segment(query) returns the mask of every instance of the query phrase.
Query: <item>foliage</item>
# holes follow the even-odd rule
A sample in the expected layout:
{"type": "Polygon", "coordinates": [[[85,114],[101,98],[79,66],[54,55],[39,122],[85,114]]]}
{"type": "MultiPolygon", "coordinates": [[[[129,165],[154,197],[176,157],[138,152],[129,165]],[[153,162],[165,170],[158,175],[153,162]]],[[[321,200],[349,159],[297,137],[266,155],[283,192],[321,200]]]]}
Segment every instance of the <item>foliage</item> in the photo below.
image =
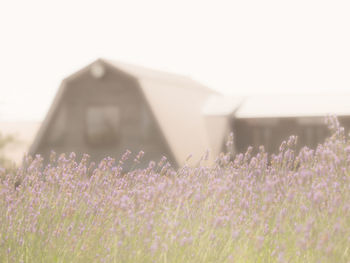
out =
{"type": "Polygon", "coordinates": [[[50,164],[44,167],[40,155],[33,158],[28,157],[15,174],[7,174],[4,170],[0,171],[0,233],[0,262],[303,262],[350,262],[350,143],[336,119],[329,119],[333,135],[315,149],[304,148],[297,154],[294,149],[297,138],[292,136],[282,144],[278,154],[270,156],[260,147],[258,155],[252,156],[250,147],[245,154],[230,155],[231,153],[221,154],[213,165],[206,165],[205,157],[197,167],[184,166],[176,171],[169,166],[164,157],[159,163],[151,162],[148,168],[124,173],[122,169],[123,162],[130,157],[129,151],[116,165],[113,159],[107,158],[97,165],[89,163],[87,154],[78,162],[73,152],[69,157],[52,155],[50,164]]]}

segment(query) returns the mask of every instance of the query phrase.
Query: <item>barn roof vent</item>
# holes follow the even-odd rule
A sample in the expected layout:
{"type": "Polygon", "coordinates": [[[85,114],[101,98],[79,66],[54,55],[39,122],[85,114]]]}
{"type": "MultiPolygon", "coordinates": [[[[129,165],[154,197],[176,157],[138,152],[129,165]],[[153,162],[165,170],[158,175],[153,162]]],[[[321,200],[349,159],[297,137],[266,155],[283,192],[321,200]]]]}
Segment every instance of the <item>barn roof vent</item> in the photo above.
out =
{"type": "Polygon", "coordinates": [[[96,62],[92,65],[91,66],[90,71],[93,77],[98,79],[103,77],[105,74],[105,69],[104,65],[101,64],[103,63],[97,62],[96,62]]]}

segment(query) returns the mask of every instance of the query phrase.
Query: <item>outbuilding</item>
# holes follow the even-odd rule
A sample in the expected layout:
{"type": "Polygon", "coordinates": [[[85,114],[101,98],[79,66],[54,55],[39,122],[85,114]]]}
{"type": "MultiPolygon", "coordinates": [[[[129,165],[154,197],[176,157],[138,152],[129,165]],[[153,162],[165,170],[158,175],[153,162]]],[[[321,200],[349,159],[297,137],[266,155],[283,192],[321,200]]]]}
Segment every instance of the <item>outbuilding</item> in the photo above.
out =
{"type": "MultiPolygon", "coordinates": [[[[58,153],[67,153],[74,152],[79,156],[87,152],[95,162],[107,156],[119,159],[126,150],[130,150],[135,156],[141,149],[145,154],[142,166],[152,160],[158,161],[164,154],[173,166],[177,166],[185,163],[188,156],[192,153],[193,157],[189,162],[197,162],[210,147],[205,120],[201,111],[202,107],[209,97],[218,93],[204,86],[188,77],[152,70],[136,66],[104,59],[99,59],[76,73],[63,80],[55,99],[30,149],[30,154],[40,154],[47,159],[52,149],[58,153]]],[[[130,163],[125,166],[133,165],[130,163]]]]}
{"type": "Polygon", "coordinates": [[[292,135],[298,135],[297,149],[307,146],[314,149],[328,137],[330,133],[325,121],[327,116],[332,115],[337,116],[341,126],[343,126],[347,132],[350,127],[350,118],[349,95],[345,94],[268,94],[270,95],[251,96],[246,98],[243,104],[237,110],[234,115],[232,129],[237,139],[235,144],[237,151],[244,152],[250,144],[256,148],[262,144],[269,153],[277,153],[282,142],[292,135]]]}
{"type": "Polygon", "coordinates": [[[236,152],[245,152],[249,146],[253,146],[256,152],[259,146],[263,145],[268,153],[277,153],[282,142],[292,135],[298,136],[297,150],[307,146],[314,149],[331,134],[325,122],[327,116],[332,115],[337,116],[341,126],[345,127],[345,131],[349,131],[350,127],[350,109],[348,100],[350,96],[347,94],[267,94],[269,95],[232,96],[214,95],[209,98],[203,108],[202,112],[206,119],[208,134],[210,134],[211,144],[215,154],[226,151],[225,141],[228,134],[232,132],[234,135],[234,141],[233,150],[236,152]]]}

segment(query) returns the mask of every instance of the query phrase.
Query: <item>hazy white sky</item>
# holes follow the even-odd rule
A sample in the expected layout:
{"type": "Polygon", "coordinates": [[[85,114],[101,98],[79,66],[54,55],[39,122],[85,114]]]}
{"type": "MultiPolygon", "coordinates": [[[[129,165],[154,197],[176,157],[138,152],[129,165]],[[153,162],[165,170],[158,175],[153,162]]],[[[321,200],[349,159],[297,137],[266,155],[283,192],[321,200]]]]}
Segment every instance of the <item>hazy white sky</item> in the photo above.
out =
{"type": "Polygon", "coordinates": [[[239,1],[151,0],[144,1],[127,0],[123,1],[85,0],[34,0],[12,1],[0,0],[0,120],[39,120],[44,117],[62,79],[97,58],[102,57],[187,75],[214,89],[226,93],[263,92],[313,92],[350,91],[350,1],[324,0],[243,0],[239,1]]]}

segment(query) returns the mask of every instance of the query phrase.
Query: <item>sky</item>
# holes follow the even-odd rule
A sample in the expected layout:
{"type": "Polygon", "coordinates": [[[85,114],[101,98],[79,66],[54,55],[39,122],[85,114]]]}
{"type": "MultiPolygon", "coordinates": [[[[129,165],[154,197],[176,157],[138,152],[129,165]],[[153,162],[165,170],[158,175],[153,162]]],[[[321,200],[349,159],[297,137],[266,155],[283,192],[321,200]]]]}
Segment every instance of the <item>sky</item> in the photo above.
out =
{"type": "Polygon", "coordinates": [[[350,1],[325,0],[243,0],[239,1],[156,0],[139,1],[133,0],[118,1],[94,0],[34,0],[12,1],[0,0],[0,121],[39,121],[43,119],[57,91],[61,80],[98,58],[106,58],[189,76],[207,86],[225,94],[312,93],[350,92],[350,1]]]}

